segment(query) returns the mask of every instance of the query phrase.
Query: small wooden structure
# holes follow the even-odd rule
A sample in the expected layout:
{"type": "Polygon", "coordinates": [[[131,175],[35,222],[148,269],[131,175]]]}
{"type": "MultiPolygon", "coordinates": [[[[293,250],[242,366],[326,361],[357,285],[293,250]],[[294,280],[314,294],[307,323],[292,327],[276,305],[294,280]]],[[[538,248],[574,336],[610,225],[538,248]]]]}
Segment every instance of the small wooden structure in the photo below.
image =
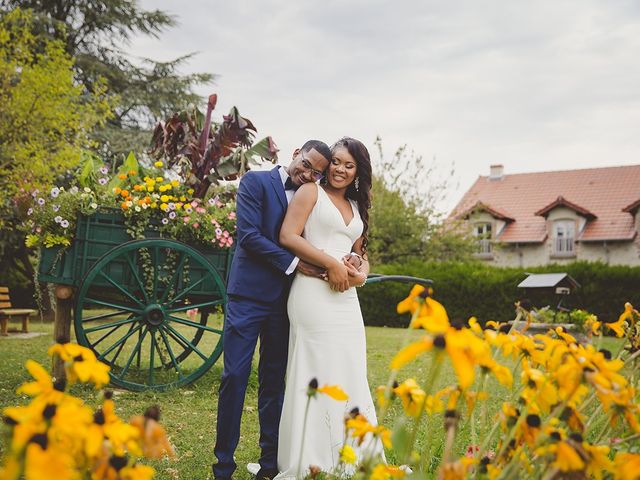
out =
{"type": "Polygon", "coordinates": [[[8,320],[15,319],[21,321],[22,325],[22,333],[28,333],[28,329],[29,317],[37,312],[32,309],[26,309],[12,308],[12,305],[10,301],[9,289],[5,286],[0,286],[0,335],[4,336],[8,336],[8,320]]]}
{"type": "Polygon", "coordinates": [[[555,308],[556,316],[558,311],[570,311],[563,305],[563,301],[577,289],[581,285],[567,273],[555,273],[533,274],[529,273],[527,277],[516,287],[524,289],[524,296],[537,298],[554,296],[559,300],[555,308]]]}

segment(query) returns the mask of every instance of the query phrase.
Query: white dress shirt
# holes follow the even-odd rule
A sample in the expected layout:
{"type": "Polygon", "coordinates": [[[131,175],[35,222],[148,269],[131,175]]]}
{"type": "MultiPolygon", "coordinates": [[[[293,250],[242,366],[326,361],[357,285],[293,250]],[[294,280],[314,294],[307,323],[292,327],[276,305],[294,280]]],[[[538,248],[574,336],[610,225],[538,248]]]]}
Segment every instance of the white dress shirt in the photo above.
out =
{"type": "MultiPolygon", "coordinates": [[[[284,274],[289,275],[294,272],[298,264],[300,259],[297,257],[295,257],[284,274]]],[[[284,188],[285,183],[289,177],[289,175],[284,167],[280,166],[279,171],[280,177],[284,188]]],[[[292,199],[295,192],[294,190],[285,190],[285,194],[287,199],[287,203],[290,203],[292,199]]]]}

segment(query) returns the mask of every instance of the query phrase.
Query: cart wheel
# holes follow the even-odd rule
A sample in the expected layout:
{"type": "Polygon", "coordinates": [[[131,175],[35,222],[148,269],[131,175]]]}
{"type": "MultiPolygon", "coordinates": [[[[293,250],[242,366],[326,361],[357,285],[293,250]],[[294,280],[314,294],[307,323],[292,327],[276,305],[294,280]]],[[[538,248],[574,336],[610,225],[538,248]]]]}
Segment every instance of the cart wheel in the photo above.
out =
{"type": "Polygon", "coordinates": [[[115,385],[132,390],[156,389],[163,390],[193,382],[201,376],[216,362],[222,351],[223,316],[220,312],[226,301],[226,290],[222,279],[215,268],[195,249],[177,241],[161,239],[147,239],[128,242],[111,250],[99,259],[87,273],[79,289],[75,315],[75,329],[78,343],[92,349],[100,360],[111,366],[111,381],[115,385]]]}

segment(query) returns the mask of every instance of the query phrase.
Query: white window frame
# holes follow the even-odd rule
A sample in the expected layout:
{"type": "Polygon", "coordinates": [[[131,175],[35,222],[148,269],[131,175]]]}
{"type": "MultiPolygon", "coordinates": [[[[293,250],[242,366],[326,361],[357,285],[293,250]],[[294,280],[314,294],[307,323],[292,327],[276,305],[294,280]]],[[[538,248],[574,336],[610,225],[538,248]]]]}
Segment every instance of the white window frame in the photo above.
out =
{"type": "Polygon", "coordinates": [[[558,219],[553,221],[552,230],[552,251],[554,256],[572,257],[576,255],[575,246],[576,222],[572,219],[558,219]]]}
{"type": "Polygon", "coordinates": [[[493,226],[492,222],[488,222],[477,222],[473,224],[473,234],[477,239],[477,247],[476,254],[482,256],[489,256],[493,254],[492,249],[492,244],[493,226]]]}

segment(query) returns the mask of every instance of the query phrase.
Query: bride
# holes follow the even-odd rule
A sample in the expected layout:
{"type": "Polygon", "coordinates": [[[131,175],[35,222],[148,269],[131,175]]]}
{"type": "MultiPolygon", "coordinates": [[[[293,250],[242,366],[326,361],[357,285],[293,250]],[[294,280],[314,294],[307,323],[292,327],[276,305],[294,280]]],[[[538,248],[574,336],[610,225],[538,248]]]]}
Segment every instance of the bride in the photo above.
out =
{"type": "MultiPolygon", "coordinates": [[[[355,287],[364,285],[369,268],[366,256],[371,184],[371,166],[368,151],[360,141],[346,137],[333,144],[331,162],[321,185],[310,183],[301,186],[290,203],[280,233],[280,243],[304,261],[325,267],[329,281],[298,274],[293,281],[288,301],[290,333],[285,395],[279,431],[278,455],[279,479],[295,478],[297,474],[305,475],[312,464],[326,472],[331,470],[339,463],[339,452],[345,442],[344,416],[355,407],[372,423],[376,422],[375,411],[367,379],[365,330],[355,287]],[[339,385],[350,397],[346,402],[339,402],[323,395],[311,399],[305,429],[304,422],[308,384],[313,377],[321,384],[339,385]],[[343,259],[354,251],[362,263],[359,269],[343,259]]],[[[349,442],[360,459],[365,455],[383,454],[380,442],[365,442],[366,452],[349,442]]]]}

